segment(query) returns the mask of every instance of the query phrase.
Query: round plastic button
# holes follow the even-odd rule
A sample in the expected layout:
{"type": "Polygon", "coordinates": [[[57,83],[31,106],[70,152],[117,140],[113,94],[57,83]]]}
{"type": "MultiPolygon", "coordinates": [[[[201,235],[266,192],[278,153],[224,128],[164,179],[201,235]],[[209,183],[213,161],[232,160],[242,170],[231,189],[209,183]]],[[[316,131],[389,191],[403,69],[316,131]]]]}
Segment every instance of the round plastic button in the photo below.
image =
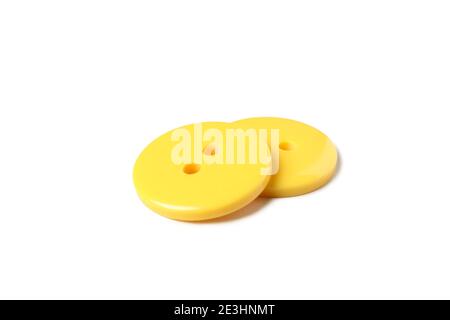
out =
{"type": "MultiPolygon", "coordinates": [[[[227,147],[235,153],[239,152],[237,144],[229,148],[226,139],[227,135],[226,130],[233,125],[222,123],[210,122],[194,125],[190,125],[173,130],[156,139],[144,150],[137,160],[134,169],[134,182],[138,195],[147,206],[159,214],[172,219],[187,221],[196,221],[212,219],[229,214],[245,206],[258,197],[268,184],[271,176],[262,174],[264,168],[271,165],[271,158],[269,149],[266,143],[266,160],[253,163],[249,161],[241,162],[226,161],[234,157],[226,157],[227,147]]],[[[250,149],[248,144],[244,149],[247,156],[250,149]]]]}
{"type": "Polygon", "coordinates": [[[295,196],[311,192],[325,185],[333,176],[337,167],[338,156],[336,148],[329,138],[324,134],[318,130],[308,125],[293,120],[278,118],[252,118],[238,121],[234,123],[237,127],[245,129],[252,128],[257,129],[279,130],[279,137],[278,146],[274,146],[271,140],[273,161],[276,162],[276,155],[272,150],[278,147],[277,154],[279,155],[279,170],[271,179],[267,187],[261,195],[268,197],[284,197],[295,196]]]}

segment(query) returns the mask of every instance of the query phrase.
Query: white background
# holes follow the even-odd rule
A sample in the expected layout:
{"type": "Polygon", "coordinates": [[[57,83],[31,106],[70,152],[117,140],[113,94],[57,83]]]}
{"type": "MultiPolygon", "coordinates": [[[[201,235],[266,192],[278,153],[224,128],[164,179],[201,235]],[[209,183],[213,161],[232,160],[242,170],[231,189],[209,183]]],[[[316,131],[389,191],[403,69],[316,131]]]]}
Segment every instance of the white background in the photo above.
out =
{"type": "Polygon", "coordinates": [[[0,13],[0,298],[128,298],[147,299],[286,298],[290,299],[341,298],[450,298],[449,110],[450,106],[450,2],[440,1],[89,1],[1,1],[0,13]],[[132,181],[133,162],[146,145],[161,134],[180,125],[203,121],[230,121],[251,116],[274,116],[291,118],[311,124],[328,134],[339,148],[342,160],[339,174],[326,188],[306,196],[265,202],[260,200],[249,210],[215,223],[182,223],[165,219],[147,209],[136,196],[132,181]]]}

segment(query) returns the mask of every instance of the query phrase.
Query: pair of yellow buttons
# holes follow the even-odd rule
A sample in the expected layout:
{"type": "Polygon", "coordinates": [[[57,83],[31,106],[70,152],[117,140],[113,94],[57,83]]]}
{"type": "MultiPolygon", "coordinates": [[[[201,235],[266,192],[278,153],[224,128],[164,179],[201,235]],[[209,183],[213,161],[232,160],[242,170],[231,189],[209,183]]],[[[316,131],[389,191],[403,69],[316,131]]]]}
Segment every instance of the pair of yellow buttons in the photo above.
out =
{"type": "Polygon", "coordinates": [[[197,221],[213,219],[224,216],[244,207],[259,196],[270,197],[285,197],[301,195],[315,190],[326,184],[334,175],[338,159],[337,150],[328,137],[315,128],[293,120],[277,118],[251,118],[230,123],[211,122],[186,126],[172,130],[153,141],[141,154],[137,160],[134,169],[134,182],[138,195],[147,206],[156,212],[168,218],[185,221],[197,221]]]}

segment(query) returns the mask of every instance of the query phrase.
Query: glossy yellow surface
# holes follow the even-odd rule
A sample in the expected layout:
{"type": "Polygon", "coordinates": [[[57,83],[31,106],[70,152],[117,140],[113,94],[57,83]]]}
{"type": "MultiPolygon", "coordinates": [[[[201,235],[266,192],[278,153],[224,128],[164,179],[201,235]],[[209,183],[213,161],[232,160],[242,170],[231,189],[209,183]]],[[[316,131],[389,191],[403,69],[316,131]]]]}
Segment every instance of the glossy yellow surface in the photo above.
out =
{"type": "MultiPolygon", "coordinates": [[[[220,155],[226,144],[222,144],[212,139],[201,142],[202,163],[194,162],[177,164],[173,162],[172,155],[174,148],[179,142],[172,140],[172,130],[153,141],[142,153],[137,160],[134,169],[134,182],[138,195],[147,206],[159,214],[172,219],[187,221],[196,221],[212,219],[229,214],[245,206],[259,196],[269,182],[270,176],[261,174],[261,169],[267,165],[259,162],[255,164],[228,164],[206,163],[214,157],[220,155]]],[[[203,133],[211,128],[217,129],[225,136],[225,130],[231,125],[223,123],[202,123],[203,133]]],[[[189,125],[184,128],[194,137],[195,126],[189,125]]],[[[195,149],[195,142],[192,138],[192,148],[195,149]]],[[[267,153],[270,162],[270,154],[267,147],[267,153]]]]}
{"type": "MultiPolygon", "coordinates": [[[[311,192],[325,185],[334,175],[337,166],[338,156],[336,148],[329,138],[324,134],[318,130],[308,125],[293,120],[277,118],[250,118],[233,123],[238,127],[245,129],[251,128],[258,129],[279,129],[279,170],[277,174],[272,177],[267,187],[262,194],[262,196],[269,197],[285,197],[301,195],[311,192]]],[[[276,156],[273,154],[274,162],[276,156]]]]}

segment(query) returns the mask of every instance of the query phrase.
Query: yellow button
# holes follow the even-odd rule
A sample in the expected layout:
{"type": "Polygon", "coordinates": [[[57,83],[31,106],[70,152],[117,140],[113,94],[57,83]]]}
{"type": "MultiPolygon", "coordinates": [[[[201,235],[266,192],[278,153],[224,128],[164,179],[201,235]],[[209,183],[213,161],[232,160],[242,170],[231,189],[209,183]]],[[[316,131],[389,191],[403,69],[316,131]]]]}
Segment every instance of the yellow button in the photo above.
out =
{"type": "MultiPolygon", "coordinates": [[[[133,175],[135,187],[140,198],[149,208],[166,217],[177,220],[190,221],[208,220],[229,214],[245,206],[258,197],[268,184],[271,176],[263,174],[264,169],[271,165],[271,158],[269,149],[266,144],[266,157],[255,163],[250,161],[238,162],[231,161],[233,157],[226,158],[226,152],[232,150],[236,155],[239,151],[237,143],[227,150],[226,131],[232,125],[223,123],[212,122],[182,127],[171,131],[154,140],[142,153],[136,161],[133,175]]],[[[249,146],[245,145],[245,152],[247,157],[249,150],[249,146]]]]}
{"type": "Polygon", "coordinates": [[[279,129],[279,139],[277,142],[278,146],[274,145],[273,141],[269,141],[272,148],[273,161],[275,162],[278,154],[279,156],[279,170],[271,179],[267,187],[264,191],[262,195],[268,197],[286,197],[299,195],[311,192],[325,185],[333,176],[337,167],[338,156],[336,148],[327,136],[318,130],[308,125],[293,120],[277,118],[250,118],[233,123],[238,127],[245,129],[252,128],[258,130],[262,129],[273,130],[279,129]],[[273,149],[278,147],[278,150],[273,149]]]}

